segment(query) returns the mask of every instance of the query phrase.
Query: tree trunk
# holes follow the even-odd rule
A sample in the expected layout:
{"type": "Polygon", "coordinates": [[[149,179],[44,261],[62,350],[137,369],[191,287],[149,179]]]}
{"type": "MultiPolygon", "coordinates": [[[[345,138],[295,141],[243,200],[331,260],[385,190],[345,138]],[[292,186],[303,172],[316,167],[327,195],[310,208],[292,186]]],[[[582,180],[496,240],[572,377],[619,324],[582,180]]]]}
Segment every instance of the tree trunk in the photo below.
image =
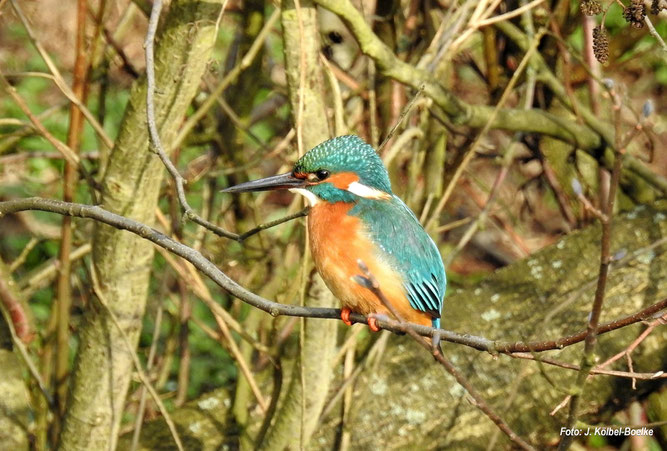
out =
{"type": "MultiPolygon", "coordinates": [[[[303,445],[307,444],[325,402],[331,378],[330,362],[335,352],[337,322],[324,322],[314,319],[306,319],[303,345],[296,363],[291,383],[285,384],[286,390],[281,396],[282,403],[262,445],[262,449],[282,450],[288,445],[295,446],[303,440],[303,445]],[[304,387],[306,395],[305,403],[302,399],[304,387]],[[301,373],[306,385],[302,388],[301,373]]],[[[283,30],[287,76],[291,106],[295,124],[303,123],[302,136],[304,151],[330,138],[323,92],[323,79],[319,58],[320,47],[317,26],[316,10],[311,1],[301,1],[298,10],[291,0],[282,2],[281,18],[283,30]],[[300,112],[299,99],[301,95],[303,104],[300,112]],[[302,69],[305,73],[302,79],[302,69]]],[[[316,277],[314,284],[305,302],[308,306],[329,307],[337,303],[320,278],[316,277]]]]}
{"type": "MultiPolygon", "coordinates": [[[[127,391],[133,369],[132,361],[121,335],[104,308],[90,307],[79,332],[80,346],[74,368],[70,399],[59,448],[69,450],[103,450],[115,448],[127,391]]],[[[172,3],[156,39],[155,71],[157,88],[155,98],[156,120],[165,148],[169,149],[180,123],[198,88],[216,38],[216,25],[222,1],[179,0],[172,3]]],[[[102,181],[102,205],[109,210],[148,224],[152,224],[164,171],[158,157],[150,151],[146,118],[146,80],[142,78],[134,84],[119,135],[102,181]]],[[[93,263],[103,299],[114,313],[133,346],[137,343],[142,324],[153,258],[153,245],[134,235],[97,223],[93,243],[93,263]]]]}

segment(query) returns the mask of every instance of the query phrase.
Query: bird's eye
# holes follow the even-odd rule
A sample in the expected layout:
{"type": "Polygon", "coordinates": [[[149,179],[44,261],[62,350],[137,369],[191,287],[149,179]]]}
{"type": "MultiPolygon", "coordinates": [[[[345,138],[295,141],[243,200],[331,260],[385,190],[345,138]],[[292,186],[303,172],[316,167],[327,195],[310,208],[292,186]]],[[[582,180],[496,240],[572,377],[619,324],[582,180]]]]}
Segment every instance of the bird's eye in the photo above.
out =
{"type": "Polygon", "coordinates": [[[320,181],[327,179],[329,177],[330,173],[329,171],[322,169],[315,171],[315,174],[320,181]]]}

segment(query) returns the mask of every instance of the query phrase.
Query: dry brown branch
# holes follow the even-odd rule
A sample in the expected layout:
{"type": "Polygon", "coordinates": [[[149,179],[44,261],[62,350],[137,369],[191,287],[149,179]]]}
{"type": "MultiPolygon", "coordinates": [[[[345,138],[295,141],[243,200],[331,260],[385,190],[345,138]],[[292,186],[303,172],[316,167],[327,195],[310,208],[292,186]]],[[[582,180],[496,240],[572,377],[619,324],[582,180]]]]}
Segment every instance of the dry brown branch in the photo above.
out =
{"type": "MultiPolygon", "coordinates": [[[[459,384],[464,387],[467,392],[474,400],[477,407],[510,438],[511,441],[522,449],[527,450],[535,450],[532,446],[515,433],[505,421],[489,406],[481,395],[444,355],[434,336],[430,345],[426,340],[411,329],[406,329],[407,333],[424,348],[432,350],[434,357],[459,384]]],[[[360,260],[358,260],[358,265],[364,276],[355,276],[356,282],[373,292],[381,302],[401,324],[407,324],[406,322],[390,303],[381,290],[378,282],[365,264],[360,260]]]]}
{"type": "MultiPolygon", "coordinates": [[[[569,430],[575,426],[579,413],[579,405],[585,389],[585,383],[589,373],[595,362],[595,349],[597,342],[597,336],[599,332],[599,321],[603,305],[609,268],[612,258],[610,253],[612,220],[618,187],[620,182],[621,170],[623,159],[621,149],[623,149],[621,131],[621,105],[619,96],[612,89],[616,143],[616,153],[610,183],[608,199],[603,212],[604,216],[600,217],[602,231],[599,274],[594,298],[588,323],[583,354],[581,360],[579,373],[571,388],[571,396],[566,426],[569,430]]],[[[568,449],[574,439],[574,435],[565,434],[559,444],[559,450],[563,451],[568,449]]]]}

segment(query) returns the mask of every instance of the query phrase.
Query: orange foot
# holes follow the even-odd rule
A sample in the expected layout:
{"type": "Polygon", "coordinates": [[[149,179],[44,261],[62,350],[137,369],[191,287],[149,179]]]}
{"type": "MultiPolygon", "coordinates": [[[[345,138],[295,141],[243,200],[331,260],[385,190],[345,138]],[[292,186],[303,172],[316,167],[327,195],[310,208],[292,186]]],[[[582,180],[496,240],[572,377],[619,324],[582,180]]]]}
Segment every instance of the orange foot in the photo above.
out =
{"type": "Polygon", "coordinates": [[[376,332],[380,331],[380,328],[377,323],[377,319],[375,317],[371,316],[370,315],[367,319],[367,322],[370,329],[374,332],[376,332]]]}
{"type": "Polygon", "coordinates": [[[350,319],[351,309],[347,307],[343,307],[341,311],[341,318],[344,323],[348,326],[349,326],[353,325],[350,319]]]}

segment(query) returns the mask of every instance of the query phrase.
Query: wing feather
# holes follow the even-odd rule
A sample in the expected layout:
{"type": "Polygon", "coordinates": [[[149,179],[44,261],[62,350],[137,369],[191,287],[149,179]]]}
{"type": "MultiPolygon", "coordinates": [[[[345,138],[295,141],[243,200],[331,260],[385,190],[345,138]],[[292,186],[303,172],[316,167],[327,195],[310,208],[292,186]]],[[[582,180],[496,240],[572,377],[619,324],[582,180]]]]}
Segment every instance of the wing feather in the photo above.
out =
{"type": "Polygon", "coordinates": [[[397,197],[393,196],[391,200],[383,201],[360,198],[356,206],[349,213],[359,216],[367,227],[371,240],[379,245],[381,256],[398,272],[403,275],[403,283],[406,295],[413,309],[429,313],[435,318],[440,318],[446,286],[446,277],[441,257],[436,245],[425,231],[412,211],[397,197]]]}

